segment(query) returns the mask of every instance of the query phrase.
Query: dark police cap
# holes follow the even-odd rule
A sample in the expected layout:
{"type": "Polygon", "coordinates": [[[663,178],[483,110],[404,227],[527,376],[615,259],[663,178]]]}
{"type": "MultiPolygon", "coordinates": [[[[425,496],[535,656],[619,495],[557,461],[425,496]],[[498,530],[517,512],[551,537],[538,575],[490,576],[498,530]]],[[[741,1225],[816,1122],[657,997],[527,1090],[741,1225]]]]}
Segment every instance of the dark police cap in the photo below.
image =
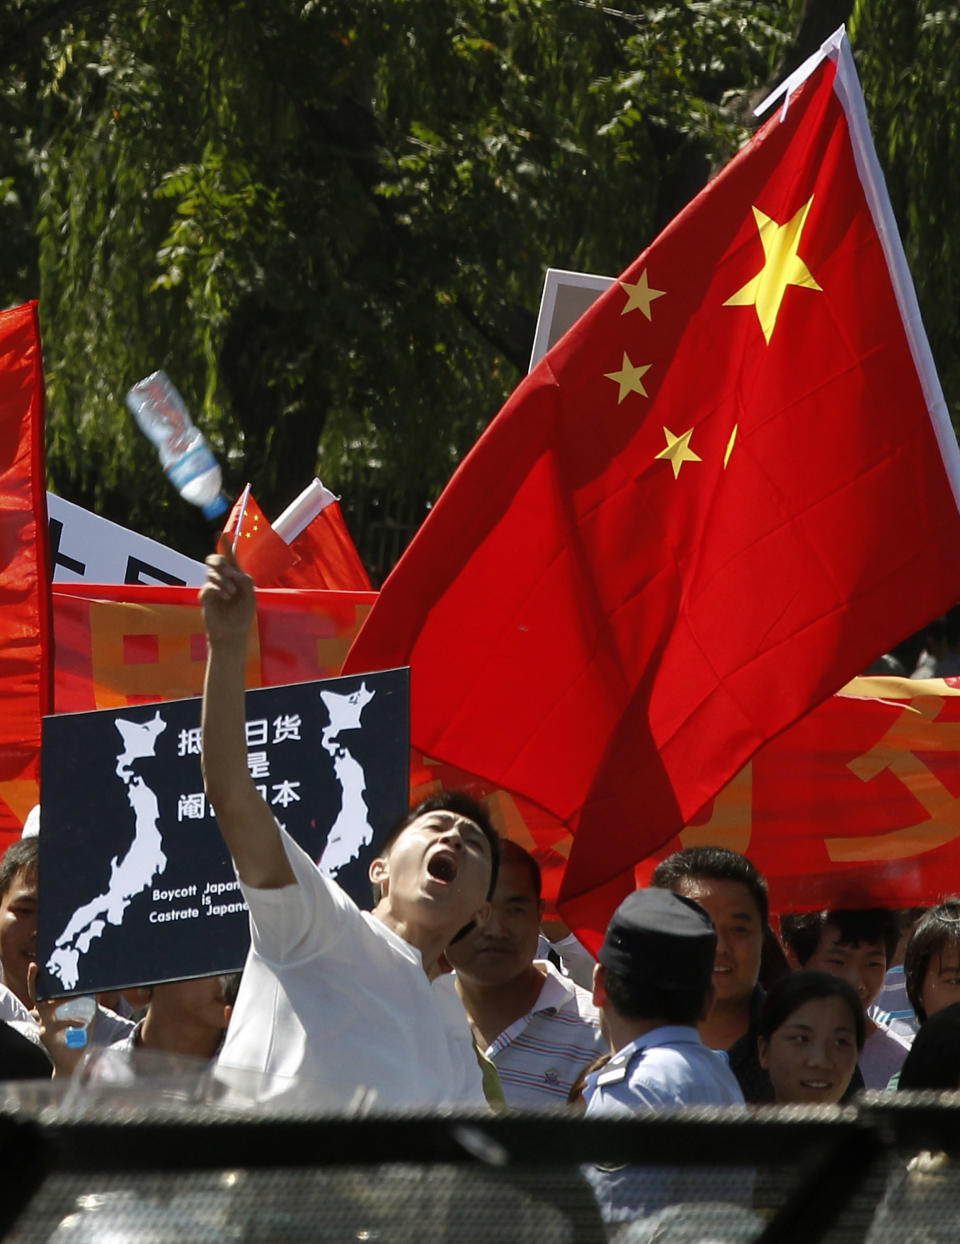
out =
{"type": "Polygon", "coordinates": [[[610,921],[598,958],[601,964],[618,975],[639,980],[661,990],[692,990],[707,987],[713,968],[717,937],[711,918],[701,906],[691,899],[668,890],[653,888],[635,891],[620,904],[610,921]]]}

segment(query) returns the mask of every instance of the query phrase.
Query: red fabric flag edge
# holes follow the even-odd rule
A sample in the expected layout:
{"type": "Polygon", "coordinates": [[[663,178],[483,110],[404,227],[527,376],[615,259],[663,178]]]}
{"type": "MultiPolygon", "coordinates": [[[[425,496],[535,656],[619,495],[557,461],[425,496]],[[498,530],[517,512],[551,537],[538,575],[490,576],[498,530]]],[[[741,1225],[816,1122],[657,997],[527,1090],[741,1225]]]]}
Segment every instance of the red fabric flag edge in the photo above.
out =
{"type": "Polygon", "coordinates": [[[6,722],[13,725],[17,736],[0,743],[0,828],[19,830],[26,815],[28,795],[34,803],[39,796],[41,717],[52,708],[53,668],[51,654],[52,614],[51,581],[46,502],[45,401],[38,309],[35,301],[0,314],[0,342],[4,351],[20,350],[21,362],[13,366],[27,379],[26,407],[15,404],[21,424],[10,440],[15,447],[0,478],[6,532],[3,579],[0,583],[0,608],[6,622],[14,617],[20,643],[16,663],[18,671],[11,672],[9,655],[0,664],[0,678],[20,684],[3,688],[5,697],[11,694],[20,700],[20,714],[4,713],[6,722]]]}
{"type": "Polygon", "coordinates": [[[294,588],[316,588],[339,591],[372,591],[371,583],[344,520],[338,498],[323,485],[319,479],[315,479],[274,523],[274,530],[288,543],[295,562],[279,572],[270,582],[269,586],[294,588]]]}

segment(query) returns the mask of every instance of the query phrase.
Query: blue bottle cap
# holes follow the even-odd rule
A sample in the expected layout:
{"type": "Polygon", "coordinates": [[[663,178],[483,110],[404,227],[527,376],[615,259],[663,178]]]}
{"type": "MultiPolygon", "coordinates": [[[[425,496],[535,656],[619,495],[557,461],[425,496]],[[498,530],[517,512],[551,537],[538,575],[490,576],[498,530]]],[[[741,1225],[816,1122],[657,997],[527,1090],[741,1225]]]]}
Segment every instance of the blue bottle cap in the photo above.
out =
{"type": "Polygon", "coordinates": [[[65,1043],[69,1048],[76,1049],[85,1047],[87,1043],[87,1032],[85,1028],[72,1026],[66,1029],[65,1034],[65,1043]]]}
{"type": "Polygon", "coordinates": [[[220,493],[213,501],[202,507],[202,512],[205,518],[212,520],[216,519],[223,515],[228,509],[228,501],[224,494],[220,493]]]}

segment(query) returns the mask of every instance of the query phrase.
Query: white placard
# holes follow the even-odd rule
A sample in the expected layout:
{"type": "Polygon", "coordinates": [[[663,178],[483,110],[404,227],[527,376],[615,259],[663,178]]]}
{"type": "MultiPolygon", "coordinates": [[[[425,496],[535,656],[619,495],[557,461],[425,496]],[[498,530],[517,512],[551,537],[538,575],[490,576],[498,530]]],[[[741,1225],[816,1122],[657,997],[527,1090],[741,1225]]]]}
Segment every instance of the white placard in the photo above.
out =
{"type": "Polygon", "coordinates": [[[544,355],[609,286],[616,278],[549,268],[546,273],[529,369],[533,369],[544,355]]]}
{"type": "Polygon", "coordinates": [[[205,579],[205,569],[202,563],[189,558],[153,540],[140,535],[48,492],[47,497],[53,582],[83,582],[109,584],[161,584],[201,586],[205,579]]]}

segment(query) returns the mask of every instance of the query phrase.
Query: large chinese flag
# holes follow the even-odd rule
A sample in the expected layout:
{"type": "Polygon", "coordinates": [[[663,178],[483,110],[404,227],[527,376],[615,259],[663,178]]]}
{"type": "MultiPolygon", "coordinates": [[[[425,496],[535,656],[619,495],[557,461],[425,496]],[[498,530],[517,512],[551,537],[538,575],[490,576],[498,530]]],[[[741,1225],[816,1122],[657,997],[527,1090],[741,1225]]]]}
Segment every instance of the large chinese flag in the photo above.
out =
{"type": "Polygon", "coordinates": [[[46,510],[44,436],[44,392],[40,342],[36,303],[0,313],[0,831],[18,833],[28,812],[38,799],[41,715],[51,708],[51,688],[48,646],[50,607],[46,510]]]}
{"type": "Polygon", "coordinates": [[[615,903],[633,884],[633,864],[677,833],[760,746],[960,596],[954,573],[960,530],[960,463],[872,144],[849,49],[840,31],[789,83],[787,103],[557,344],[515,392],[459,469],[384,588],[344,667],[348,672],[412,665],[412,742],[424,752],[536,804],[575,835],[560,900],[570,925],[593,945],[615,903]]]}

